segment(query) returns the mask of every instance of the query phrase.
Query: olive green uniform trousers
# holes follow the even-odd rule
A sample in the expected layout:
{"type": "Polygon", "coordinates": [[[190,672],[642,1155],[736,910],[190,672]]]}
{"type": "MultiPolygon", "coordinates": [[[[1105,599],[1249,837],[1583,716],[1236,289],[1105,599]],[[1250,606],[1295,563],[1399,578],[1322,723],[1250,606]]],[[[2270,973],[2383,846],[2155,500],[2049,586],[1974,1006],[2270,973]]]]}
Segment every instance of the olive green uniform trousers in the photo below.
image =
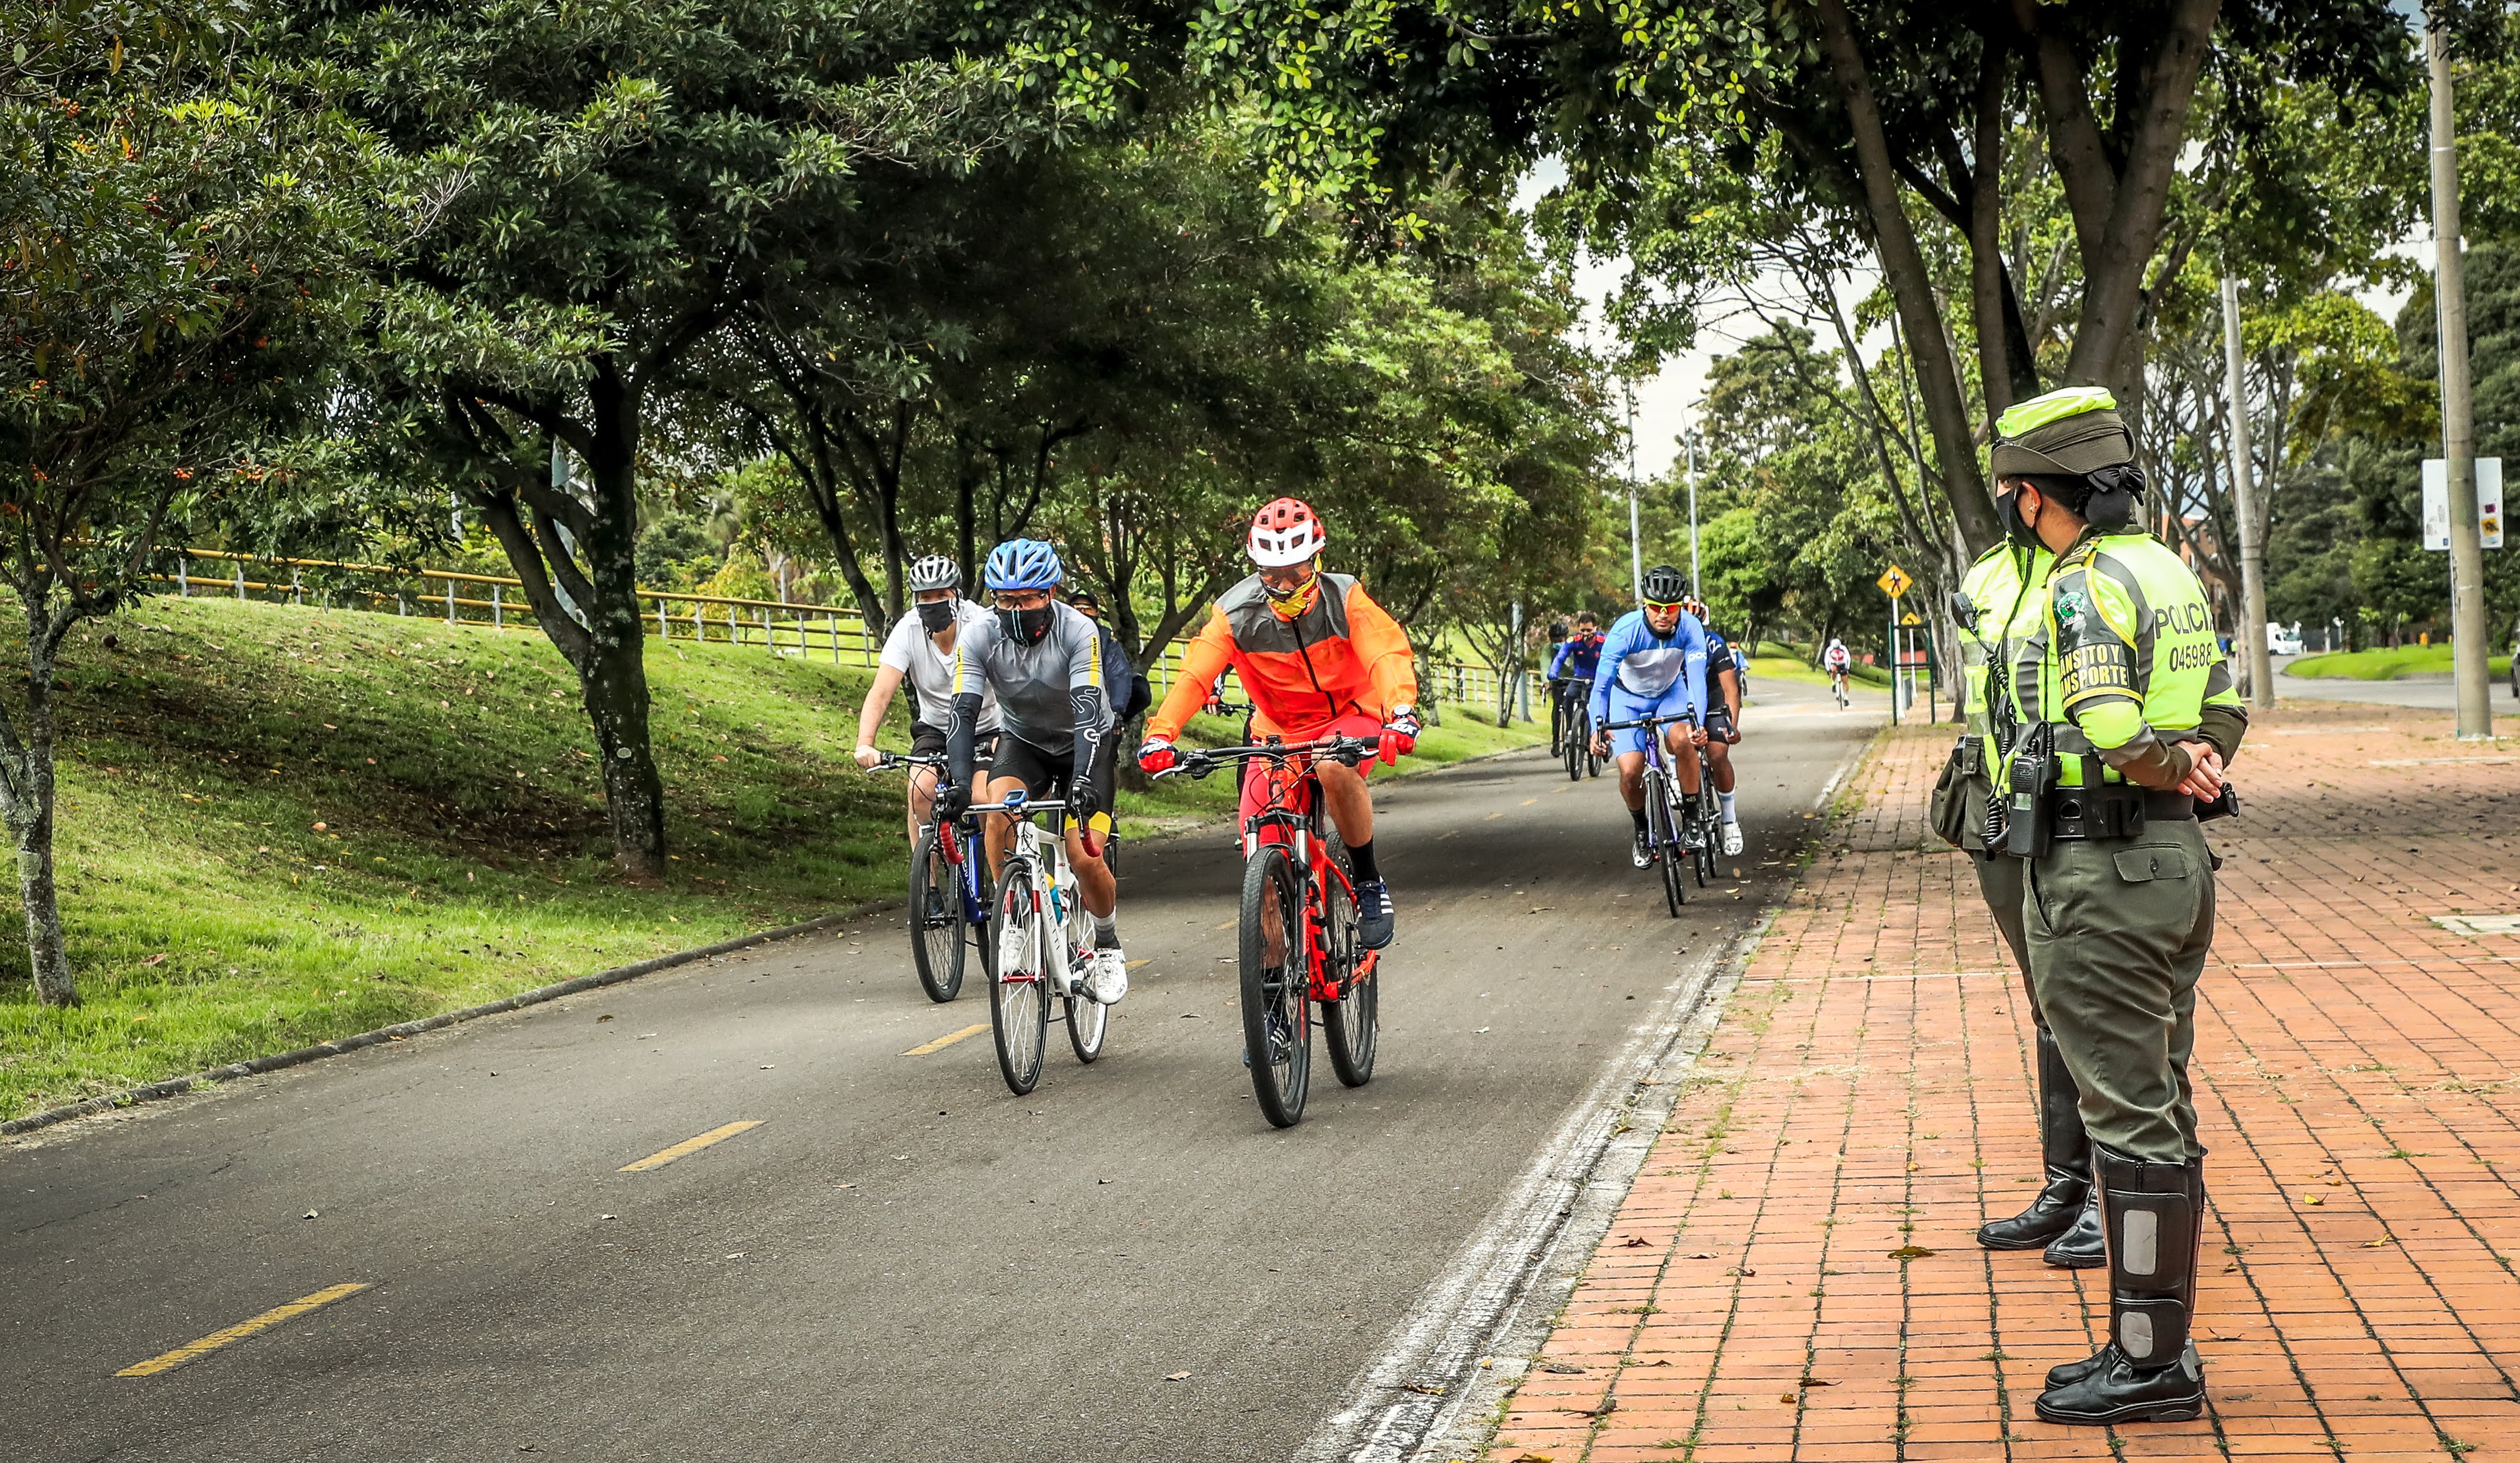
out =
{"type": "Polygon", "coordinates": [[[2195,990],[2213,935],[2215,892],[2210,853],[2199,825],[2191,820],[2153,820],[2135,838],[2057,842],[2046,858],[2025,862],[2024,924],[2037,1006],[2052,1031],[2081,1094],[2080,1112],[2090,1139],[2133,1160],[2178,1165],[2202,1154],[2187,1069],[2193,1045],[2195,990]]]}
{"type": "Polygon", "coordinates": [[[1991,785],[1985,777],[1967,777],[1964,786],[1966,823],[1961,845],[1976,873],[1983,898],[1995,921],[2002,941],[2021,975],[2035,1024],[2044,1031],[2048,1024],[2039,1010],[2038,997],[2030,979],[2024,921],[2025,862],[2000,853],[1990,860],[1982,854],[1982,831],[1991,785]]]}

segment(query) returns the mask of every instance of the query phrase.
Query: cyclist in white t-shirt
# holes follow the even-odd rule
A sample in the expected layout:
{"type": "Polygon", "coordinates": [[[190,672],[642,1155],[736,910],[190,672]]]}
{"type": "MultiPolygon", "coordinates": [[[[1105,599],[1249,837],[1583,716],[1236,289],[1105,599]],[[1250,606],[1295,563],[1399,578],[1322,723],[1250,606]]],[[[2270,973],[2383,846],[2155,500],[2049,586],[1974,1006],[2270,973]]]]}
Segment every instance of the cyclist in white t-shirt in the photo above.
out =
{"type": "MultiPolygon", "coordinates": [[[[958,660],[960,632],[970,623],[990,619],[989,610],[960,596],[961,571],[956,561],[946,555],[929,555],[913,562],[908,573],[915,613],[897,620],[882,649],[876,678],[861,710],[855,758],[861,767],[875,768],[882,755],[873,741],[899,687],[908,678],[914,692],[911,751],[915,754],[943,755],[947,749],[947,727],[952,715],[954,669],[958,660]]],[[[908,785],[908,832],[913,845],[929,817],[936,771],[923,767],[913,769],[908,785]]],[[[977,730],[983,759],[1001,725],[994,689],[985,689],[977,730]]]]}

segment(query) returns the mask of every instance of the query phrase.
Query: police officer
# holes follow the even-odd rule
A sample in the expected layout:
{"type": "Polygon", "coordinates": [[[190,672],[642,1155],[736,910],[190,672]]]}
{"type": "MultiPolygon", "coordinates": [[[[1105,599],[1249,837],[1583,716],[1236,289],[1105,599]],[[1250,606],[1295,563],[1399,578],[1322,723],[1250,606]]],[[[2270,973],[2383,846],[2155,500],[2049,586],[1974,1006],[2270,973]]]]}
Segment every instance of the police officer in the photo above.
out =
{"type": "Polygon", "coordinates": [[[2036,641],[2040,706],[1998,771],[2007,851],[2024,860],[2023,934],[2037,1001],[2079,1094],[2109,1263],[2110,1342],[2088,1359],[2053,1368],[2035,1407],[2045,1421],[2094,1425],[2195,1419],[2204,1406],[2202,1368],[2191,1342],[2195,1274],[2204,1209],[2203,1158],[2188,1077],[2195,991],[2213,933],[2213,860],[2197,822],[2198,805],[2216,800],[2245,722],[2201,583],[2172,551],[2142,532],[2142,477],[2109,392],[2084,386],[2048,393],[2011,408],[1999,422],[1992,463],[2009,537],[2055,554],[2036,641]]]}
{"type": "Polygon", "coordinates": [[[2024,862],[1986,847],[1987,808],[1996,770],[2014,735],[2042,700],[2038,654],[2021,651],[2040,640],[2046,612],[2046,584],[2054,556],[2041,544],[2022,545],[2006,539],[1979,558],[1962,580],[1963,708],[1969,729],[1952,753],[1961,801],[1958,820],[1960,846],[1970,854],[1983,898],[2020,975],[2034,1024],[2043,1184],[2027,1208],[2013,1218],[1991,1220],[1978,1230],[1978,1243],[1990,1250],[2044,1249],[2047,1264],[2072,1268],[2095,1267],[2107,1263],[2092,1187],[2088,1144],[2078,1110],[2079,1094],[2031,983],[2023,924],[2024,862]],[[1989,678],[1989,663],[2009,668],[2009,673],[1989,678]]]}

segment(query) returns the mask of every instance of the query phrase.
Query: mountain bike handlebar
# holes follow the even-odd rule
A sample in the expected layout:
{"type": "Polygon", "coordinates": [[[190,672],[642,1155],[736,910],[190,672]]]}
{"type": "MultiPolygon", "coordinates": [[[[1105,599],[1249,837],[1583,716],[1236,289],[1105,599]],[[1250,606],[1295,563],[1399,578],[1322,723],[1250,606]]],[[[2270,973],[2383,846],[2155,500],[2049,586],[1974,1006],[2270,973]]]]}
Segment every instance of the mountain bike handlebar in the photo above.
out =
{"type": "Polygon", "coordinates": [[[1299,757],[1328,757],[1351,768],[1378,753],[1378,741],[1339,735],[1309,741],[1197,749],[1180,749],[1175,767],[1151,775],[1157,778],[1182,774],[1203,778],[1227,762],[1259,759],[1286,761],[1299,757]]]}
{"type": "Polygon", "coordinates": [[[1678,723],[1695,726],[1699,722],[1696,715],[1686,712],[1674,715],[1656,716],[1598,724],[1596,731],[1604,732],[1635,728],[1652,729],[1659,726],[1678,723]]]}
{"type": "Polygon", "coordinates": [[[926,767],[945,772],[949,759],[946,755],[933,753],[902,753],[882,752],[875,768],[869,771],[878,771],[908,767],[926,767]]]}

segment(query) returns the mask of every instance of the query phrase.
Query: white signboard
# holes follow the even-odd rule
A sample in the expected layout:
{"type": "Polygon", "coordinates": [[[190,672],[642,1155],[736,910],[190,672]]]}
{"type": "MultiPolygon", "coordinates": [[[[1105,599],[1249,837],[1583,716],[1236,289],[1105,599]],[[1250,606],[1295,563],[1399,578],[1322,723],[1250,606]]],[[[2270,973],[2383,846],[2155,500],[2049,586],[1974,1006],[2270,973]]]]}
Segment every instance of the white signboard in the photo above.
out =
{"type": "MultiPolygon", "coordinates": [[[[2423,540],[2426,550],[2447,552],[2450,528],[2445,460],[2427,458],[2422,465],[2423,540]]],[[[2482,548],[2503,548],[2503,514],[2501,459],[2496,458],[2473,459],[2478,498],[2482,548]]]]}

